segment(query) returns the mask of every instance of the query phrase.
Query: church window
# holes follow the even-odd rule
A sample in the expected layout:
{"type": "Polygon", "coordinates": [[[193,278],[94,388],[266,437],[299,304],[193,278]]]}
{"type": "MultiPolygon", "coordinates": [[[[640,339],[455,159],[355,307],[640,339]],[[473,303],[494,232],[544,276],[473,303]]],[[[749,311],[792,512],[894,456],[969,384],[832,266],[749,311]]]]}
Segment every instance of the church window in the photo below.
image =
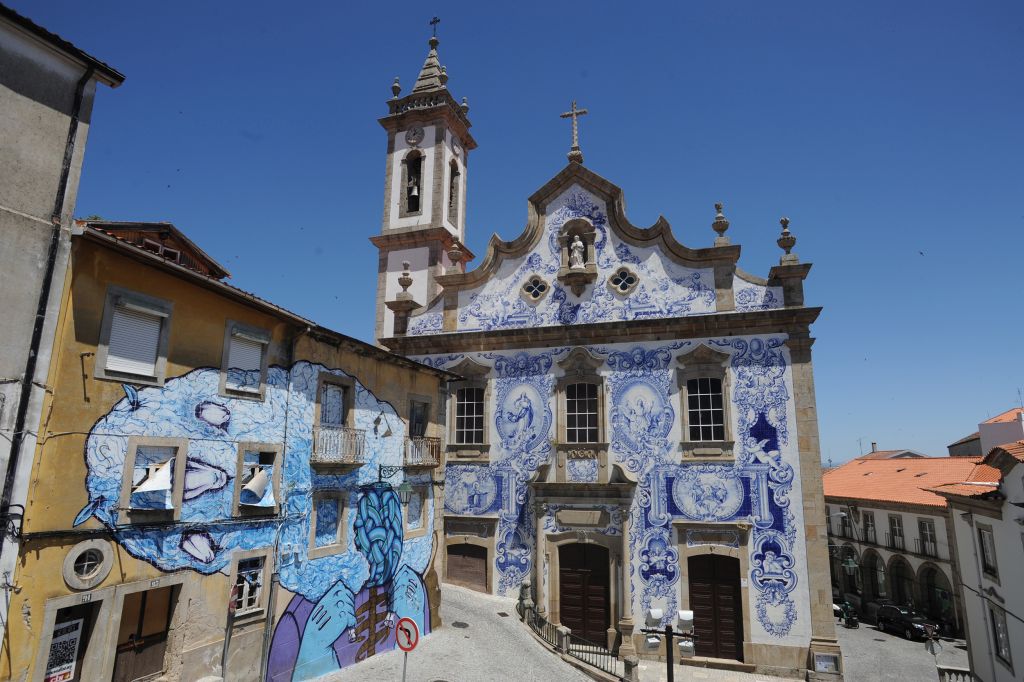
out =
{"type": "Polygon", "coordinates": [[[484,443],[484,389],[480,387],[465,387],[456,389],[455,398],[455,443],[460,444],[471,444],[476,445],[484,443]]]}
{"type": "Polygon", "coordinates": [[[598,443],[598,406],[597,385],[590,383],[573,383],[566,386],[565,390],[566,412],[566,443],[598,443]]]}
{"type": "MultiPolygon", "coordinates": [[[[695,349],[679,357],[678,361],[681,366],[678,376],[683,421],[681,438],[684,457],[696,458],[721,459],[733,457],[733,445],[729,423],[729,376],[727,368],[731,356],[702,344],[695,349]]],[[[753,453],[760,462],[778,456],[775,444],[763,438],[762,451],[753,453]]]]}
{"type": "Polygon", "coordinates": [[[724,440],[725,435],[722,384],[721,379],[706,377],[697,379],[691,379],[687,381],[687,404],[689,435],[690,441],[717,441],[724,440]]]}
{"type": "Polygon", "coordinates": [[[521,291],[528,302],[535,302],[540,300],[546,295],[550,288],[549,284],[542,278],[537,275],[533,275],[527,279],[522,287],[521,291]]]}
{"type": "Polygon", "coordinates": [[[421,210],[423,194],[422,172],[423,168],[423,154],[417,150],[413,150],[403,159],[402,188],[403,192],[401,216],[418,214],[421,210]]]}
{"type": "Polygon", "coordinates": [[[639,283],[639,277],[627,267],[620,267],[613,273],[609,279],[609,283],[613,290],[622,294],[627,294],[639,283]]]}
{"type": "Polygon", "coordinates": [[[449,180],[448,203],[448,214],[449,222],[455,225],[458,219],[459,195],[459,187],[460,175],[457,164],[454,160],[450,162],[449,180]]]}

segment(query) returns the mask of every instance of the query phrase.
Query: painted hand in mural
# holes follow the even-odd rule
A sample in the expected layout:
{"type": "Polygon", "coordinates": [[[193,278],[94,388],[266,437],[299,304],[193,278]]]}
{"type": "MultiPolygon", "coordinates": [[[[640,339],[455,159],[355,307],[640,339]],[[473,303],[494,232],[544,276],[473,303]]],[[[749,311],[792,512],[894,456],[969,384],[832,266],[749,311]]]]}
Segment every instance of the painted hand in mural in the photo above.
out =
{"type": "Polygon", "coordinates": [[[354,605],[354,594],[339,580],[317,603],[311,612],[305,625],[301,644],[293,675],[294,680],[310,679],[332,672],[340,667],[333,646],[334,642],[349,628],[355,626],[354,605]]]}

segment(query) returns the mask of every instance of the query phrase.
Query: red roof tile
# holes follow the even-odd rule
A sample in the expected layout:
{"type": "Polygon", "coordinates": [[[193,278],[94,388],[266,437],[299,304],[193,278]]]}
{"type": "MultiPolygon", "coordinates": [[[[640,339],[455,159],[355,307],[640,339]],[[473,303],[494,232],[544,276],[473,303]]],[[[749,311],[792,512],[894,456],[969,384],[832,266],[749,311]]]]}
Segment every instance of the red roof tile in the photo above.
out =
{"type": "Polygon", "coordinates": [[[1019,420],[1020,419],[1019,415],[1024,412],[1024,408],[1017,407],[1019,408],[1013,408],[1001,414],[991,418],[982,423],[984,424],[1005,423],[1019,420]]]}
{"type": "Polygon", "coordinates": [[[898,449],[896,450],[876,450],[860,456],[856,459],[867,460],[890,459],[899,458],[913,458],[924,457],[924,455],[908,449],[898,449]]]}
{"type": "Polygon", "coordinates": [[[979,498],[989,495],[998,491],[998,485],[986,483],[952,483],[944,485],[938,486],[927,490],[940,494],[947,495],[954,495],[958,497],[979,498]]]}
{"type": "Polygon", "coordinates": [[[986,465],[978,466],[981,457],[923,457],[896,459],[856,459],[825,473],[823,479],[825,496],[941,507],[946,507],[946,499],[927,489],[954,483],[961,483],[968,480],[998,482],[999,470],[986,465]]]}
{"type": "Polygon", "coordinates": [[[1002,450],[1018,461],[1024,463],[1024,441],[1017,441],[1017,442],[1000,445],[992,450],[1002,450]]]}

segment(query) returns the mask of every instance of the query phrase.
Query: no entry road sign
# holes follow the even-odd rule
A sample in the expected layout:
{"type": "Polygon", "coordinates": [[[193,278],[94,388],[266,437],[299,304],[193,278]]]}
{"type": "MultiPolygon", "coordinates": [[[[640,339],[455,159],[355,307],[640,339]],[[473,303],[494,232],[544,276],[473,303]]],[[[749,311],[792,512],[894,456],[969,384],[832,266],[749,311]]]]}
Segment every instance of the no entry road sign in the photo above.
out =
{"type": "Polygon", "coordinates": [[[403,617],[397,621],[395,633],[398,646],[401,650],[407,653],[413,650],[417,645],[420,637],[417,624],[411,618],[403,617]]]}

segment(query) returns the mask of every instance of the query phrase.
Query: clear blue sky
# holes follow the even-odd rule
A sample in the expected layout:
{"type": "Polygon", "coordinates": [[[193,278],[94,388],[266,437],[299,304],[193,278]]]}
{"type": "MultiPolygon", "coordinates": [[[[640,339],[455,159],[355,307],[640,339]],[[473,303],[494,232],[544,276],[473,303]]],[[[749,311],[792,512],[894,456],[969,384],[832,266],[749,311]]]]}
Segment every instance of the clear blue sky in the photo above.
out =
{"type": "Polygon", "coordinates": [[[478,147],[468,169],[468,245],[481,257],[491,232],[513,239],[525,225],[526,198],[564,165],[570,129],[558,116],[574,97],[591,112],[580,124],[586,165],[625,189],[631,221],[646,226],[663,214],[686,245],[710,246],[714,201],[725,201],[733,241],[743,245],[741,268],[764,276],[781,253],[775,245],[779,215],[790,216],[800,258],[815,264],[807,283],[808,303],[826,308],[813,330],[823,458],[842,462],[877,440],[882,448],[906,447],[937,455],[980,421],[1015,404],[1023,383],[1021,257],[1024,245],[1024,3],[1016,2],[722,2],[650,4],[600,2],[434,3],[107,2],[3,0],[18,10],[124,72],[125,85],[98,93],[76,213],[108,219],[171,220],[232,271],[235,284],[355,337],[371,339],[377,255],[367,238],[380,230],[385,134],[378,124],[396,74],[409,89],[425,56],[430,15],[440,15],[440,52],[455,97],[468,96],[478,147]]]}

